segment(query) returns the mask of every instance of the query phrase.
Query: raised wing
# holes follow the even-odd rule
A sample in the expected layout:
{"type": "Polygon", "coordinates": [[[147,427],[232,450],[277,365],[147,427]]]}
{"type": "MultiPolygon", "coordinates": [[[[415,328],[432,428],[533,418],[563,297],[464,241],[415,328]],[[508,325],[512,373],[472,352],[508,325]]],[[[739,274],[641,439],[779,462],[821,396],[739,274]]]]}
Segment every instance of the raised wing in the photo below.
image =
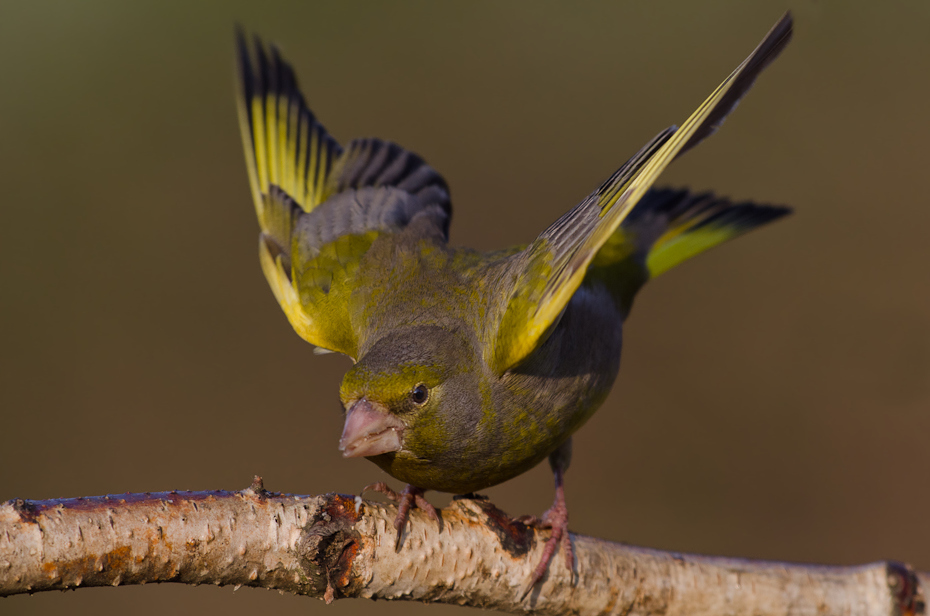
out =
{"type": "Polygon", "coordinates": [[[394,144],[375,139],[355,140],[344,151],[312,114],[298,88],[294,72],[273,47],[269,54],[256,37],[251,53],[241,33],[237,37],[240,91],[238,99],[241,129],[254,203],[261,230],[259,248],[262,268],[274,294],[297,334],[316,346],[355,357],[358,342],[349,317],[353,280],[361,258],[378,236],[403,229],[415,217],[423,218],[438,235],[446,239],[451,210],[447,186],[443,178],[418,156],[394,144]]]}
{"type": "Polygon", "coordinates": [[[600,187],[543,233],[519,256],[512,260],[511,268],[516,268],[511,294],[498,324],[492,355],[487,359],[500,374],[517,365],[541,343],[556,324],[569,301],[580,285],[593,258],[671,161],[715,131],[751,86],[758,75],[783,49],[791,38],[792,21],[787,13],[772,29],[759,45],[687,120],[679,129],[672,127],[659,134],[600,187]]]}

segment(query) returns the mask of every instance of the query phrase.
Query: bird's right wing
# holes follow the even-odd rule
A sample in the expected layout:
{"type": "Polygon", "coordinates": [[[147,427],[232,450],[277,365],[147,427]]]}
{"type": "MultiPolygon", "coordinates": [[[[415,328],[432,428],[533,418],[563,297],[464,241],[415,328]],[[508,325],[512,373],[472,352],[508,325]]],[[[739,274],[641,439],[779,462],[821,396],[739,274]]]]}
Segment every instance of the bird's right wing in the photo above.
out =
{"type": "Polygon", "coordinates": [[[345,150],[329,135],[306,105],[291,68],[272,47],[270,56],[256,38],[252,54],[241,33],[238,37],[239,94],[238,98],[241,129],[254,203],[262,232],[259,245],[261,265],[272,291],[297,333],[314,346],[356,357],[357,341],[351,322],[351,297],[360,260],[378,236],[402,230],[416,217],[439,238],[446,238],[452,209],[445,180],[418,156],[390,142],[366,138],[351,142],[345,150]]]}
{"type": "Polygon", "coordinates": [[[672,160],[714,132],[751,86],[758,75],[780,52],[791,38],[792,19],[787,13],[770,31],[759,45],[685,122],[679,129],[672,127],[659,134],[600,187],[546,230],[522,253],[511,260],[510,290],[492,336],[491,352],[486,359],[496,372],[502,373],[517,365],[546,339],[584,278],[589,265],[599,250],[672,160]]]}

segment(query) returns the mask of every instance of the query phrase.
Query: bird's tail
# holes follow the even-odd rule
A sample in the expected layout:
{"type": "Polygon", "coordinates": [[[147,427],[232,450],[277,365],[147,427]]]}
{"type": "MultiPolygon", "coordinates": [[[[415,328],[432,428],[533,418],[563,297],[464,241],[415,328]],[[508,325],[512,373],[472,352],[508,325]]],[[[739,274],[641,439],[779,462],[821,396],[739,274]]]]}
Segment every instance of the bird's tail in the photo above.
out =
{"type": "Polygon", "coordinates": [[[648,279],[656,277],[688,259],[713,247],[790,213],[790,208],[756,204],[748,202],[735,203],[708,193],[694,195],[685,190],[657,189],[649,192],[636,206],[595,257],[588,274],[591,280],[603,283],[613,292],[624,313],[628,312],[635,294],[648,279]]]}

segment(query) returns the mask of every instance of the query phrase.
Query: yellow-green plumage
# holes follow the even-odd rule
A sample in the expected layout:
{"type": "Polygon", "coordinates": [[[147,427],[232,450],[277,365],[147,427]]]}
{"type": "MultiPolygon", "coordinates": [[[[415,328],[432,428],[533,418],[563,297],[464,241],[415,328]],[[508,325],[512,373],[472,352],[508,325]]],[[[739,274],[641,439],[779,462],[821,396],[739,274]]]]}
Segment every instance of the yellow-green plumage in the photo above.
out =
{"type": "Polygon", "coordinates": [[[349,413],[342,447],[362,453],[397,478],[419,488],[467,493],[500,483],[534,466],[564,444],[604,401],[617,375],[622,339],[621,327],[637,291],[650,278],[703,251],[785,214],[788,210],[651,187],[669,162],[714,132],[762,70],[790,39],[791,23],[787,16],[682,126],[664,130],[597,189],[528,245],[488,254],[447,245],[451,206],[445,180],[419,157],[395,145],[375,139],[356,140],[343,149],[308,110],[291,69],[273,48],[269,56],[257,40],[251,53],[243,38],[239,39],[240,93],[239,107],[249,175],[262,234],[259,249],[263,272],[295,331],[312,344],[356,359],[339,393],[349,413]]]}

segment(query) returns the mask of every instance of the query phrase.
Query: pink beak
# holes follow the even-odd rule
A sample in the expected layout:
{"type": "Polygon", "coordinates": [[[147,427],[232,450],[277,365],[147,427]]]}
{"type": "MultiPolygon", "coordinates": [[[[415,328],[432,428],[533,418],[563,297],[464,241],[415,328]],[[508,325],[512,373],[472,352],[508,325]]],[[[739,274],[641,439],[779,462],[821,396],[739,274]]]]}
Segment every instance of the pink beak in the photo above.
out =
{"type": "Polygon", "coordinates": [[[406,424],[389,412],[381,405],[362,398],[352,404],[347,411],[344,429],[340,440],[339,447],[345,457],[368,457],[401,450],[401,439],[406,424]]]}

